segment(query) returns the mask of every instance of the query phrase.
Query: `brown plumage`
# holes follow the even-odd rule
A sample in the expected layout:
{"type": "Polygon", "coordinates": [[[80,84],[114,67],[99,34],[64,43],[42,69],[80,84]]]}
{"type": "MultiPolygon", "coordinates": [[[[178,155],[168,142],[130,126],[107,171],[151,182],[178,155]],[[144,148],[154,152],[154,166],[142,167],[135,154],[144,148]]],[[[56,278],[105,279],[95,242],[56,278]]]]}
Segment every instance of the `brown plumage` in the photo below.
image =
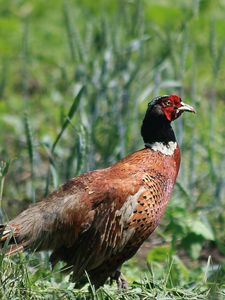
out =
{"type": "Polygon", "coordinates": [[[97,289],[110,277],[117,280],[119,286],[125,286],[125,281],[119,270],[124,261],[133,256],[146,238],[154,231],[160,221],[172,192],[180,165],[180,151],[171,127],[170,122],[175,119],[184,111],[194,111],[191,107],[182,103],[177,95],[157,97],[149,106],[142,127],[142,134],[146,147],[129,155],[108,168],[89,172],[76,177],[67,182],[39,203],[33,205],[7,224],[0,227],[2,245],[8,238],[10,245],[6,254],[11,254],[25,249],[40,250],[52,250],[50,260],[53,265],[60,260],[66,262],[67,266],[73,273],[73,280],[78,282],[87,270],[91,281],[97,289]]]}

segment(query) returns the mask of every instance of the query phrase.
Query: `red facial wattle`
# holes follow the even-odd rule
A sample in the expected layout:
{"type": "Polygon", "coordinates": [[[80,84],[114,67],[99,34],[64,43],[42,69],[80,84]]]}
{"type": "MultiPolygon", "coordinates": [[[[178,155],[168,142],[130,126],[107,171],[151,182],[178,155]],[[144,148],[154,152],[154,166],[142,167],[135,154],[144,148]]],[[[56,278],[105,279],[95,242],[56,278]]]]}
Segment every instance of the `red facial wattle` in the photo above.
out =
{"type": "Polygon", "coordinates": [[[179,96],[175,95],[170,95],[167,100],[168,102],[169,100],[171,104],[167,106],[162,106],[163,111],[166,117],[170,122],[174,120],[179,116],[178,112],[178,108],[182,107],[181,106],[181,98],[179,96]]]}
{"type": "Polygon", "coordinates": [[[173,107],[166,107],[168,108],[163,108],[164,114],[168,120],[169,121],[171,122],[172,121],[176,118],[176,112],[175,112],[173,107]]]}
{"type": "Polygon", "coordinates": [[[176,95],[170,95],[162,104],[162,109],[168,121],[172,121],[179,117],[184,111],[195,112],[194,108],[191,106],[182,102],[180,97],[176,95]],[[167,102],[169,102],[168,106],[167,103],[167,102]]]}

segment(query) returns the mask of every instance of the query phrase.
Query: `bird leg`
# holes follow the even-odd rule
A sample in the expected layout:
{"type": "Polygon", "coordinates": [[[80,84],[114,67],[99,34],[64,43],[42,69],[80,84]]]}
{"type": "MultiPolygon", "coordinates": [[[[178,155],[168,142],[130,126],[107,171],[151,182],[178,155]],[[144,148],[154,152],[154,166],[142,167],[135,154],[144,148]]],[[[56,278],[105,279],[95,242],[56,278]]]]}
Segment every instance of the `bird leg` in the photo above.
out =
{"type": "Polygon", "coordinates": [[[111,282],[111,284],[113,280],[115,280],[117,284],[118,289],[121,290],[127,290],[128,288],[128,283],[123,275],[119,269],[117,270],[110,276],[111,282]]]}

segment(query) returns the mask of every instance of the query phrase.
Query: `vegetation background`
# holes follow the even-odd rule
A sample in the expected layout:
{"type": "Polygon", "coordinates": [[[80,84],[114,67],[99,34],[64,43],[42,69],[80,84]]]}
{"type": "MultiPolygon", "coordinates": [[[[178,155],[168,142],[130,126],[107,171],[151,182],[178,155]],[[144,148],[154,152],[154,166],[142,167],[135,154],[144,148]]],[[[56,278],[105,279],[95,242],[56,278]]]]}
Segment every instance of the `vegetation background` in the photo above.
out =
{"type": "Polygon", "coordinates": [[[130,283],[130,289],[126,292],[118,292],[115,286],[106,286],[97,292],[92,288],[75,289],[67,276],[60,274],[60,265],[51,271],[48,262],[48,253],[32,254],[21,254],[8,258],[0,255],[0,299],[86,299],[91,296],[95,299],[225,299],[225,136],[225,92],[224,88],[225,72],[225,0],[175,0],[171,1],[161,0],[47,0],[0,0],[0,129],[0,193],[1,221],[6,221],[68,179],[84,171],[107,166],[144,145],[140,136],[140,126],[148,101],[156,95],[176,93],[197,109],[197,116],[184,115],[174,126],[182,151],[182,165],[174,194],[161,224],[155,233],[134,258],[125,265],[123,270],[130,283]]]}

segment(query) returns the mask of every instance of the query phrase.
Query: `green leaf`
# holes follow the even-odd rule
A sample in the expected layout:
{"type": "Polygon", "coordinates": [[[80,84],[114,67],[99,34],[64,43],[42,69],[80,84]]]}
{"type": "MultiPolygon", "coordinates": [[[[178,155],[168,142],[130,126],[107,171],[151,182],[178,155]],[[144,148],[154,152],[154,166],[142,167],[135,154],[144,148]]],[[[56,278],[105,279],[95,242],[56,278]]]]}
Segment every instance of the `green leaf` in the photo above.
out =
{"type": "Polygon", "coordinates": [[[195,220],[190,223],[189,224],[191,232],[195,233],[196,235],[200,235],[207,240],[215,240],[215,238],[214,234],[212,230],[209,226],[209,225],[204,223],[199,220],[195,220]]]}
{"type": "Polygon", "coordinates": [[[10,163],[10,161],[1,161],[0,164],[0,177],[5,177],[7,175],[10,163]]]}
{"type": "Polygon", "coordinates": [[[150,262],[163,262],[168,258],[169,254],[169,250],[170,250],[168,246],[158,246],[149,251],[148,255],[147,256],[147,261],[150,262]]]}
{"type": "Polygon", "coordinates": [[[198,258],[200,255],[202,248],[202,244],[197,242],[193,243],[191,243],[190,246],[189,252],[192,258],[194,259],[198,259],[198,258]]]}
{"type": "Polygon", "coordinates": [[[186,280],[187,280],[189,276],[189,272],[190,273],[188,269],[185,265],[184,262],[177,256],[175,255],[173,256],[174,262],[177,266],[178,271],[183,275],[183,278],[184,276],[186,280]]]}

